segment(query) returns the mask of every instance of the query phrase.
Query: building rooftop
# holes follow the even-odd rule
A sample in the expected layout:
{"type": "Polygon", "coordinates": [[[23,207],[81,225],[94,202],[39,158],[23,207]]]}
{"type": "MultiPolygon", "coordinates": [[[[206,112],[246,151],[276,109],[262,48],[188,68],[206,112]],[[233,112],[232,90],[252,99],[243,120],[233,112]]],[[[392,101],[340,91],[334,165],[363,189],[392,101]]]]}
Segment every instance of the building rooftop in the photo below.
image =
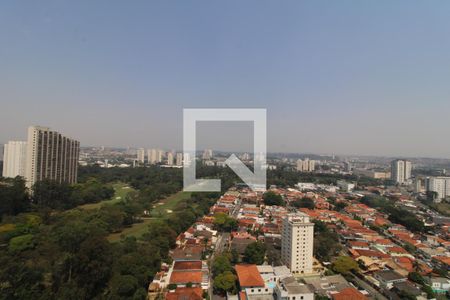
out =
{"type": "Polygon", "coordinates": [[[313,292],[309,287],[308,285],[301,284],[297,282],[297,281],[293,276],[282,279],[280,282],[288,293],[291,294],[306,294],[313,293],[313,292]]]}
{"type": "Polygon", "coordinates": [[[375,273],[376,276],[384,281],[391,281],[404,279],[405,277],[394,271],[388,270],[382,270],[384,271],[379,271],[375,273]]]}
{"type": "Polygon", "coordinates": [[[360,292],[354,288],[353,287],[349,287],[344,289],[340,292],[332,295],[332,299],[335,300],[364,300],[369,299],[360,292]]]}
{"type": "Polygon", "coordinates": [[[252,264],[247,265],[241,264],[235,266],[236,272],[238,277],[239,283],[241,287],[264,287],[265,285],[264,281],[261,276],[256,265],[252,264]]]}

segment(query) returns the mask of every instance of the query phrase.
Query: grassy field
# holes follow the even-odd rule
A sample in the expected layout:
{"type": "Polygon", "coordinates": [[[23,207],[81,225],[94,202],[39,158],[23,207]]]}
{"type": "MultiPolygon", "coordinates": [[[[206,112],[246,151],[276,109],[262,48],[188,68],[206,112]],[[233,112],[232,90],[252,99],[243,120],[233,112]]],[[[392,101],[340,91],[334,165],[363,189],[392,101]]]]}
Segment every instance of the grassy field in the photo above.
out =
{"type": "Polygon", "coordinates": [[[164,218],[168,216],[173,210],[177,205],[179,203],[182,201],[187,200],[190,198],[191,194],[190,192],[183,192],[181,191],[164,199],[158,202],[154,205],[154,207],[151,212],[152,217],[159,218],[164,218]]]}
{"type": "Polygon", "coordinates": [[[164,199],[156,203],[154,207],[150,213],[152,218],[143,219],[143,222],[134,224],[130,227],[126,228],[120,232],[111,234],[108,236],[108,240],[112,242],[118,241],[124,236],[130,236],[139,237],[146,232],[149,225],[156,220],[164,219],[169,215],[179,202],[190,199],[191,192],[181,192],[181,191],[164,199]]]}
{"type": "Polygon", "coordinates": [[[139,237],[146,232],[148,227],[151,223],[155,221],[155,219],[153,219],[147,218],[149,219],[144,219],[143,222],[134,224],[130,227],[124,229],[120,232],[111,234],[108,236],[108,240],[111,242],[121,241],[119,240],[124,236],[130,236],[139,237]]]}
{"type": "Polygon", "coordinates": [[[113,199],[101,201],[97,203],[91,203],[82,205],[77,207],[78,208],[89,210],[93,209],[97,209],[106,204],[113,204],[122,201],[130,191],[133,191],[134,189],[123,183],[115,183],[113,186],[115,190],[115,195],[111,198],[113,199]]]}

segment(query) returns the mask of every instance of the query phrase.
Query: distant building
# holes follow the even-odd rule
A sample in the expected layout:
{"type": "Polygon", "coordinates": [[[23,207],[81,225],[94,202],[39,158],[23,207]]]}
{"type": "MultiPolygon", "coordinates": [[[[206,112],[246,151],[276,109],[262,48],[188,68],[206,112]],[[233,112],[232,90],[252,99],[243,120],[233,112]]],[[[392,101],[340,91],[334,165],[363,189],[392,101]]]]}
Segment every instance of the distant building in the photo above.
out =
{"type": "Polygon", "coordinates": [[[446,198],[450,196],[450,177],[438,176],[440,177],[427,177],[426,180],[426,190],[430,192],[435,192],[437,197],[434,201],[437,202],[441,202],[441,200],[446,198]]]}
{"type": "Polygon", "coordinates": [[[149,164],[156,164],[161,161],[158,161],[158,150],[156,149],[151,149],[147,151],[148,156],[148,160],[149,164]]]}
{"type": "Polygon", "coordinates": [[[145,149],[143,148],[141,148],[137,150],[137,159],[138,163],[143,163],[141,164],[145,163],[145,149]]]}
{"type": "Polygon", "coordinates": [[[174,163],[174,156],[173,152],[168,152],[167,155],[167,165],[172,166],[174,163]]]}
{"type": "Polygon", "coordinates": [[[163,150],[158,150],[157,157],[157,163],[162,163],[163,161],[163,157],[164,159],[165,154],[163,150]]]}
{"type": "Polygon", "coordinates": [[[378,171],[362,169],[353,169],[353,174],[357,175],[364,176],[376,179],[390,179],[391,177],[391,172],[378,171]]]}
{"type": "Polygon", "coordinates": [[[182,166],[183,164],[183,153],[177,153],[176,156],[176,165],[178,166],[182,166]]]}
{"type": "Polygon", "coordinates": [[[23,141],[10,141],[4,146],[3,163],[3,177],[13,178],[17,176],[25,177],[26,167],[27,146],[27,142],[23,141]]]}
{"type": "Polygon", "coordinates": [[[338,187],[343,191],[348,192],[353,191],[354,187],[355,189],[355,184],[353,183],[348,182],[344,180],[338,180],[337,183],[338,187]]]}
{"type": "Polygon", "coordinates": [[[283,262],[290,270],[293,274],[305,274],[312,273],[313,257],[314,223],[310,222],[309,216],[303,213],[290,213],[283,220],[282,235],[281,258],[283,262]]]}
{"type": "Polygon", "coordinates": [[[205,149],[203,153],[202,159],[205,160],[209,160],[213,158],[213,153],[212,149],[205,149]]]}
{"type": "Polygon", "coordinates": [[[297,160],[297,171],[302,172],[313,172],[315,169],[315,163],[317,163],[313,160],[309,160],[307,157],[306,159],[302,160],[301,159],[297,160]]]}
{"type": "Polygon", "coordinates": [[[410,161],[398,159],[391,162],[391,179],[397,183],[400,184],[404,184],[408,182],[411,178],[412,164],[410,161]]]}
{"type": "Polygon", "coordinates": [[[78,164],[80,148],[80,143],[77,141],[61,135],[61,134],[46,127],[36,126],[31,126],[28,130],[27,156],[26,161],[26,169],[25,174],[27,181],[27,186],[30,187],[36,182],[46,179],[54,180],[58,182],[64,182],[72,184],[77,182],[78,164]]]}

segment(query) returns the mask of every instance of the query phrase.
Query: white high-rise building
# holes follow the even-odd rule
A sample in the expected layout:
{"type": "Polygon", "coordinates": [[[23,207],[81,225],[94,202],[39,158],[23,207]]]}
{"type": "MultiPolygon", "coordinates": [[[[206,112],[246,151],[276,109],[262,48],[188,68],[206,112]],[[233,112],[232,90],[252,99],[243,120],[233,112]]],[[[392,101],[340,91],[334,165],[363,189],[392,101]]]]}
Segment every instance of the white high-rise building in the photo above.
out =
{"type": "Polygon", "coordinates": [[[165,154],[163,150],[158,150],[157,159],[157,163],[162,163],[163,161],[163,157],[164,159],[165,154]]]}
{"type": "Polygon", "coordinates": [[[213,153],[212,149],[205,149],[203,153],[202,159],[205,160],[209,160],[213,158],[213,153]]]}
{"type": "Polygon", "coordinates": [[[145,164],[145,149],[143,148],[139,148],[137,151],[137,160],[138,162],[143,164],[144,162],[145,164]]]}
{"type": "Polygon", "coordinates": [[[80,145],[79,141],[68,138],[55,131],[53,131],[46,127],[36,126],[32,126],[28,128],[28,135],[27,152],[25,176],[27,180],[27,186],[30,187],[36,182],[46,179],[54,180],[58,182],[64,182],[72,184],[77,182],[78,165],[80,145]]]}
{"type": "Polygon", "coordinates": [[[441,202],[443,198],[450,197],[450,177],[438,176],[440,177],[428,177],[426,180],[426,187],[427,191],[436,192],[437,196],[434,200],[434,202],[441,202]]]}
{"type": "Polygon", "coordinates": [[[285,265],[289,268],[292,273],[297,274],[308,274],[313,272],[313,253],[314,231],[314,223],[310,222],[309,216],[303,213],[290,213],[283,219],[282,228],[281,255],[281,259],[285,265]]]}
{"type": "Polygon", "coordinates": [[[172,166],[174,163],[174,157],[173,152],[168,152],[167,155],[167,165],[172,166]]]}
{"type": "Polygon", "coordinates": [[[313,172],[315,169],[315,161],[313,160],[309,160],[309,158],[305,158],[307,159],[301,160],[302,159],[297,160],[297,171],[304,172],[313,172]]]}
{"type": "Polygon", "coordinates": [[[158,150],[156,149],[152,149],[148,150],[148,161],[150,164],[154,164],[158,163],[158,150]]]}
{"type": "Polygon", "coordinates": [[[400,184],[404,184],[408,182],[411,178],[412,164],[410,161],[397,159],[391,162],[391,179],[397,183],[400,184]]]}
{"type": "Polygon", "coordinates": [[[25,177],[26,168],[27,146],[27,142],[23,141],[10,141],[4,145],[3,164],[3,177],[13,178],[17,176],[25,177]]]}
{"type": "Polygon", "coordinates": [[[183,153],[177,153],[176,156],[176,165],[178,166],[182,166],[183,164],[183,153]]]}

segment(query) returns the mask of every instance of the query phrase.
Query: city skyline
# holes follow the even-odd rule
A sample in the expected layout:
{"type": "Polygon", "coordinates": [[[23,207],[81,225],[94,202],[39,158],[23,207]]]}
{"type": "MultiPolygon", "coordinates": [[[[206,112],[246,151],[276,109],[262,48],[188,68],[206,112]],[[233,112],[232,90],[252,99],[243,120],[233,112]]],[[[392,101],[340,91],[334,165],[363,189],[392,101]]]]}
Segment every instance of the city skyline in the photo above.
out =
{"type": "MultiPolygon", "coordinates": [[[[430,157],[449,158],[450,141],[441,137],[446,135],[450,124],[447,116],[450,109],[448,82],[450,74],[449,3],[433,6],[419,1],[379,2],[375,4],[347,1],[336,3],[304,1],[279,4],[264,2],[213,4],[169,3],[159,2],[130,4],[49,2],[45,7],[40,4],[4,3],[0,6],[0,34],[2,38],[0,80],[2,107],[0,111],[0,141],[24,140],[23,128],[35,124],[57,128],[71,136],[77,136],[83,145],[90,145],[182,148],[182,108],[267,108],[268,122],[268,148],[269,152],[302,153],[326,153],[399,157],[430,157]]],[[[204,146],[226,150],[237,150],[249,138],[237,134],[226,145],[231,148],[204,146]]]]}

